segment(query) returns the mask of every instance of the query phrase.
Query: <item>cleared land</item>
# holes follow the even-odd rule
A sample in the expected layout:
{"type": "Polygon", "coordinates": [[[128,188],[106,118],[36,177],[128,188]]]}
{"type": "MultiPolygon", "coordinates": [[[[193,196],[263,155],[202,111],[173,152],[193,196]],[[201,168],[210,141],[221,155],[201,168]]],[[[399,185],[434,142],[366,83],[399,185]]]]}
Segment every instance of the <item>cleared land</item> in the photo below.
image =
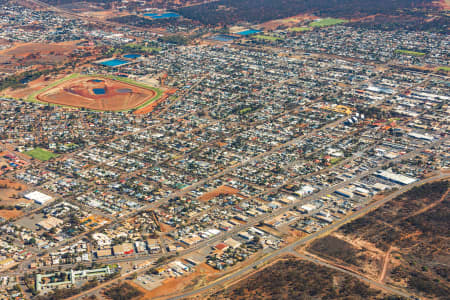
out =
{"type": "Polygon", "coordinates": [[[220,186],[213,190],[209,192],[203,194],[199,199],[201,201],[208,201],[214,198],[222,195],[226,196],[227,195],[234,195],[239,193],[239,190],[236,189],[225,185],[221,186],[220,186]]]}
{"type": "Polygon", "coordinates": [[[38,147],[24,153],[34,158],[42,161],[46,161],[52,158],[54,158],[58,156],[58,155],[53,153],[53,152],[46,150],[38,147]]]}
{"type": "Polygon", "coordinates": [[[0,65],[7,62],[11,64],[23,64],[27,65],[38,64],[59,63],[67,59],[70,54],[77,48],[76,43],[78,42],[70,41],[72,42],[52,43],[20,43],[16,44],[10,48],[0,51],[0,65]]]}
{"type": "Polygon", "coordinates": [[[21,204],[29,203],[33,202],[19,196],[19,194],[27,189],[27,186],[23,184],[4,179],[5,180],[0,180],[0,217],[7,219],[13,218],[21,215],[22,213],[21,211],[14,208],[16,205],[21,204]]]}
{"type": "Polygon", "coordinates": [[[31,101],[35,100],[43,102],[66,106],[85,108],[93,110],[108,111],[121,111],[144,107],[161,96],[162,91],[133,81],[127,78],[123,78],[110,76],[84,76],[77,74],[72,75],[50,85],[42,91],[33,94],[27,99],[31,101]]]}
{"type": "Polygon", "coordinates": [[[342,19],[329,18],[325,18],[327,19],[321,19],[310,23],[309,26],[314,27],[323,27],[335,25],[345,23],[349,21],[342,19]]]}

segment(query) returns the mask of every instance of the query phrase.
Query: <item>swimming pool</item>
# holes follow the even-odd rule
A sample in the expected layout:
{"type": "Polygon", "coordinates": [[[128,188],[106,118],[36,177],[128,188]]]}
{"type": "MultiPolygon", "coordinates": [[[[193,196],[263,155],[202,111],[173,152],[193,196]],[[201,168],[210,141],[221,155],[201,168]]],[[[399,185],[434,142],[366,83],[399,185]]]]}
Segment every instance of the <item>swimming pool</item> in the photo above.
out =
{"type": "Polygon", "coordinates": [[[171,12],[167,12],[167,13],[158,14],[154,13],[147,13],[143,15],[146,16],[153,18],[152,19],[172,18],[176,18],[180,17],[180,15],[176,13],[171,12]]]}
{"type": "Polygon", "coordinates": [[[116,59],[112,59],[110,60],[109,60],[101,62],[99,63],[102,65],[110,67],[114,67],[129,63],[129,61],[128,60],[116,59]]]}
{"type": "Polygon", "coordinates": [[[135,59],[140,57],[142,55],[138,54],[125,54],[124,57],[130,59],[135,59]]]}
{"type": "Polygon", "coordinates": [[[248,30],[242,31],[237,33],[237,34],[245,36],[254,34],[262,32],[260,31],[262,30],[249,29],[248,30]]]}
{"type": "Polygon", "coordinates": [[[234,36],[221,34],[222,35],[218,35],[211,38],[213,40],[215,40],[223,42],[230,42],[238,38],[234,36]]]}

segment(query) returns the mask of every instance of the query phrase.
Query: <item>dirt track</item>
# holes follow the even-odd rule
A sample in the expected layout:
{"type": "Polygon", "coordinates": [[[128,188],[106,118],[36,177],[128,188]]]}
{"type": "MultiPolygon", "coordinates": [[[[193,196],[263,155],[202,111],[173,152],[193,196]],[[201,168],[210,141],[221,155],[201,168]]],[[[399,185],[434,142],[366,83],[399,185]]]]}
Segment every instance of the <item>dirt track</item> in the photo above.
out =
{"type": "Polygon", "coordinates": [[[132,109],[144,103],[156,95],[155,91],[115,80],[99,77],[83,77],[71,79],[41,93],[36,97],[39,101],[69,106],[86,108],[95,110],[112,111],[116,111],[132,109]]]}

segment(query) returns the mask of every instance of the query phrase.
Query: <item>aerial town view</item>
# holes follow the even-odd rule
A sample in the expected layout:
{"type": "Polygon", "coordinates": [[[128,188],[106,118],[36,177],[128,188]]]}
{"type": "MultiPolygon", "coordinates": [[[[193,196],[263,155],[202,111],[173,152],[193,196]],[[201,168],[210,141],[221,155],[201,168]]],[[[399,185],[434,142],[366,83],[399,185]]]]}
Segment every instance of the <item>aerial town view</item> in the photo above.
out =
{"type": "Polygon", "coordinates": [[[450,0],[0,0],[0,299],[72,300],[203,299],[217,300],[252,299],[450,299],[450,0]]]}

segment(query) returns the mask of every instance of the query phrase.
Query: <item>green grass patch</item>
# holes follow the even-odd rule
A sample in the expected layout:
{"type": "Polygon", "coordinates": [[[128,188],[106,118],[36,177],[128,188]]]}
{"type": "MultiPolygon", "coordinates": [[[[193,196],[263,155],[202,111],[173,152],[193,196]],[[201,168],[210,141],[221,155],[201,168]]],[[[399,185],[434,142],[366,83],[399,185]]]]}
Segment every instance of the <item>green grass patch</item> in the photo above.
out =
{"type": "Polygon", "coordinates": [[[331,26],[344,23],[347,23],[348,21],[343,19],[329,18],[324,18],[326,19],[322,19],[314,21],[309,24],[309,26],[314,27],[322,27],[331,26]]]}
{"type": "Polygon", "coordinates": [[[335,158],[331,158],[330,162],[333,166],[334,165],[338,163],[344,159],[345,158],[339,157],[333,157],[335,158]]]}
{"type": "Polygon", "coordinates": [[[395,52],[396,53],[409,55],[414,56],[423,56],[427,53],[414,51],[401,49],[396,49],[395,52]]]}
{"type": "Polygon", "coordinates": [[[46,161],[52,158],[55,158],[59,156],[57,155],[52,152],[39,147],[35,148],[33,150],[27,151],[24,153],[34,158],[42,161],[46,161]]]}
{"type": "Polygon", "coordinates": [[[444,66],[439,66],[441,67],[437,67],[437,71],[443,71],[450,72],[450,67],[444,66]]]}
{"type": "Polygon", "coordinates": [[[308,27],[291,27],[293,28],[289,28],[288,31],[296,32],[300,32],[309,31],[312,29],[308,27]]]}
{"type": "Polygon", "coordinates": [[[116,48],[112,48],[107,51],[106,54],[108,56],[115,54],[124,54],[129,52],[131,53],[146,54],[150,54],[159,53],[162,49],[159,47],[154,47],[146,46],[142,44],[135,44],[131,43],[116,48]]]}
{"type": "Polygon", "coordinates": [[[252,111],[252,108],[250,107],[246,107],[248,108],[241,109],[239,112],[239,114],[246,114],[252,111]]]}
{"type": "Polygon", "coordinates": [[[274,41],[281,40],[281,38],[273,36],[263,35],[257,35],[253,36],[254,38],[264,40],[270,41],[274,41]]]}

